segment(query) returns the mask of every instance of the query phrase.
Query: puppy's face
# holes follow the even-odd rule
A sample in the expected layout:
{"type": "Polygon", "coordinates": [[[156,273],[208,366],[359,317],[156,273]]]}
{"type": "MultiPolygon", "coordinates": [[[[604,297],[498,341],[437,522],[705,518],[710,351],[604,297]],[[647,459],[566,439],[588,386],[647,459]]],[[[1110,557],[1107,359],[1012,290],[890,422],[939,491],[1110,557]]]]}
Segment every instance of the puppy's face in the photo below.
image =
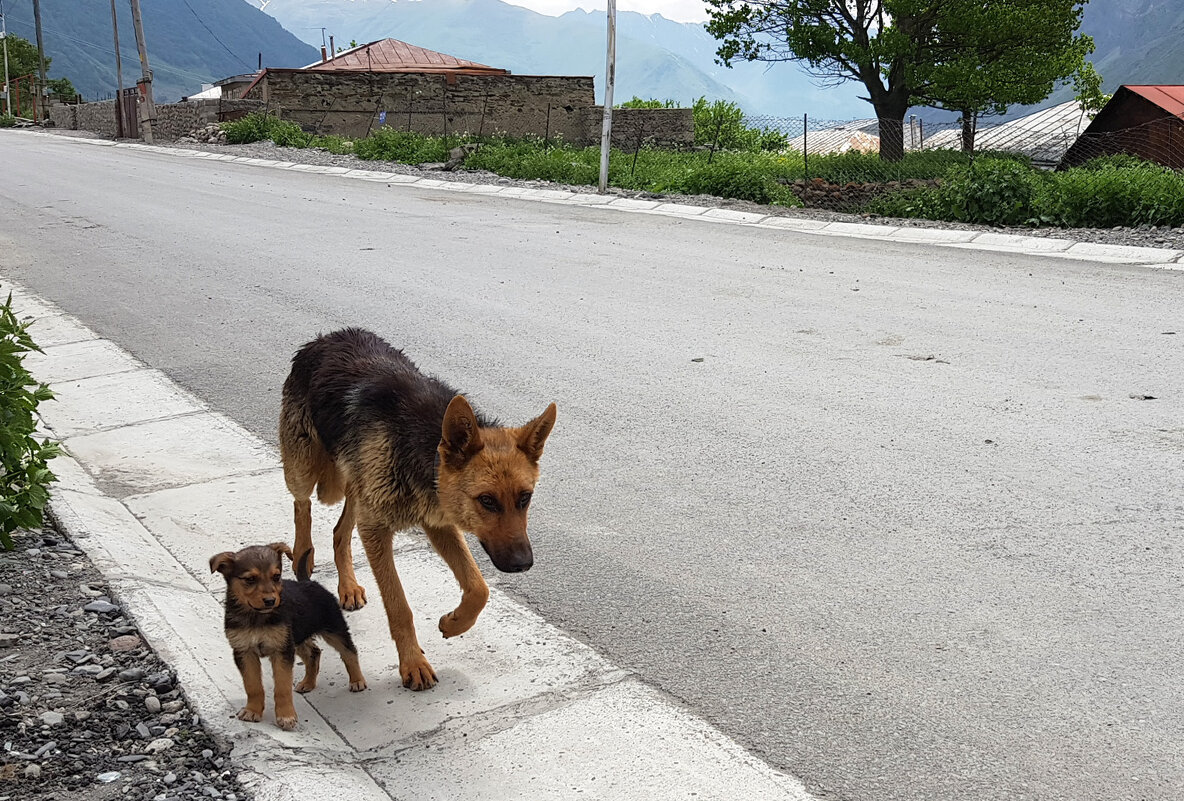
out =
{"type": "Polygon", "coordinates": [[[290,549],[285,543],[274,543],[270,545],[248,547],[236,552],[223,552],[210,558],[211,572],[219,572],[226,578],[229,592],[240,606],[248,607],[258,613],[269,613],[280,607],[282,600],[282,555],[293,556],[290,549]]]}

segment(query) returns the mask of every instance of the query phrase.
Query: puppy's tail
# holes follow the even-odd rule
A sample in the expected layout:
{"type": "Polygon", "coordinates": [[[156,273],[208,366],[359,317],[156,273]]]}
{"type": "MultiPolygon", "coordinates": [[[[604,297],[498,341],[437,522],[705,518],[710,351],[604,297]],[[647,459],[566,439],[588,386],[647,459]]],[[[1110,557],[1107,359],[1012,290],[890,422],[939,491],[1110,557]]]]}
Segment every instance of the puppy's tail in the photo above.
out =
{"type": "Polygon", "coordinates": [[[311,549],[305,551],[301,556],[299,560],[294,566],[294,570],[297,580],[302,582],[310,580],[311,574],[308,566],[313,552],[311,549]]]}

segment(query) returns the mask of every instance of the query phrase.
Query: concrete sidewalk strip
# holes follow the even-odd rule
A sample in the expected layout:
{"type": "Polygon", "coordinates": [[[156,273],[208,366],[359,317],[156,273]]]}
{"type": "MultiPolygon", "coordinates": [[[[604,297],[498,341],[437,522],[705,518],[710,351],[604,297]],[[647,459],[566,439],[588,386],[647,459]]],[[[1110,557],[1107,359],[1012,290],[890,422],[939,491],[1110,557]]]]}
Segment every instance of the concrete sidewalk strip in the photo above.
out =
{"type": "MultiPolygon", "coordinates": [[[[209,573],[208,558],[222,550],[292,538],[292,505],[274,449],[115,346],[98,338],[51,305],[17,288],[13,304],[63,338],[29,363],[35,375],[51,380],[59,399],[41,405],[44,426],[65,445],[50,510],[64,530],[89,554],[150,643],[175,671],[192,705],[214,732],[230,739],[241,778],[261,801],[331,796],[368,801],[417,798],[537,799],[694,797],[700,799],[810,799],[800,782],[767,766],[716,730],[499,591],[494,582],[489,603],[474,629],[452,640],[442,639],[436,621],[459,602],[460,591],[444,562],[413,532],[396,537],[398,570],[414,612],[418,637],[441,682],[430,691],[414,693],[403,688],[383,606],[360,544],[354,546],[354,565],[370,603],[348,616],[370,689],[351,694],[341,661],[327,649],[317,690],[295,699],[301,727],[290,733],[275,728],[270,698],[263,723],[246,724],[234,717],[245,696],[222,630],[223,579],[209,573]]],[[[317,579],[335,591],[330,531],[339,511],[314,504],[317,579]]]]}

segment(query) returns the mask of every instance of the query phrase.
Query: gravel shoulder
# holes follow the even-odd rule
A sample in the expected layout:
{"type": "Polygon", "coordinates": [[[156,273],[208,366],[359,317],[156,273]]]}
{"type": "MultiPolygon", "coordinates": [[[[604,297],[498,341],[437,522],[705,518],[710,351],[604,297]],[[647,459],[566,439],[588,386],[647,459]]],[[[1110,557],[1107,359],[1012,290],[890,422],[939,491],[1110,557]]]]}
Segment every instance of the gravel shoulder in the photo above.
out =
{"type": "Polygon", "coordinates": [[[54,799],[58,801],[143,801],[250,800],[229,760],[229,747],[212,736],[189,705],[171,670],[152,651],[88,557],[50,523],[41,531],[15,533],[16,551],[0,552],[0,774],[0,799],[54,799]]]}

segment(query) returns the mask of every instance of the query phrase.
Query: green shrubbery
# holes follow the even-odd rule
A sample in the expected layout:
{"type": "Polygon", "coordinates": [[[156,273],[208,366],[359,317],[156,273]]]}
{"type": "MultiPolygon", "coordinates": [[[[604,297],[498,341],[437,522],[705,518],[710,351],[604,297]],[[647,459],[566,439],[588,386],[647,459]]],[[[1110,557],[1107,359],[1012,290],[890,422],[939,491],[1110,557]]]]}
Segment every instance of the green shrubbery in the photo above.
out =
{"type": "MultiPolygon", "coordinates": [[[[938,186],[905,189],[873,198],[861,211],[887,216],[1018,226],[1104,227],[1146,225],[1184,225],[1184,175],[1126,155],[1107,156],[1061,173],[1034,169],[1026,158],[1015,154],[982,152],[974,158],[954,149],[908,152],[900,162],[885,162],[876,154],[853,152],[805,158],[800,152],[788,150],[781,134],[744,127],[739,107],[723,101],[708,104],[702,97],[694,106],[696,142],[709,146],[685,152],[644,147],[636,152],[614,151],[610,155],[609,184],[620,188],[674,194],[706,194],[763,203],[801,205],[787,185],[803,179],[819,179],[832,184],[880,184],[917,179],[938,181],[938,186]]],[[[469,134],[438,137],[384,127],[357,141],[329,136],[313,136],[289,121],[255,113],[224,125],[231,143],[271,140],[282,146],[322,148],[334,153],[353,153],[361,158],[415,164],[447,161],[452,147],[478,140],[469,134]]],[[[558,139],[487,137],[465,159],[464,168],[486,170],[509,177],[590,186],[599,180],[599,147],[575,147],[558,139]]],[[[670,108],[671,102],[635,99],[621,105],[633,108],[670,108]]]]}
{"type": "Polygon", "coordinates": [[[35,413],[40,402],[53,398],[53,393],[45,384],[37,382],[23,366],[24,354],[40,350],[27,331],[28,323],[19,322],[13,311],[11,293],[0,309],[0,470],[0,544],[10,551],[14,546],[10,535],[16,530],[35,528],[41,525],[44,508],[49,498],[48,485],[56,479],[46,463],[58,454],[58,446],[44,439],[39,441],[35,438],[36,422],[35,413]]]}
{"type": "Polygon", "coordinates": [[[908,217],[1001,225],[1034,225],[1060,227],[1105,227],[1151,225],[1184,226],[1184,174],[1124,154],[1094,160],[1078,168],[1055,173],[1036,170],[1010,159],[977,159],[972,166],[955,168],[947,175],[940,187],[907,191],[873,200],[867,211],[887,216],[908,217]]]}
{"type": "Polygon", "coordinates": [[[0,114],[0,128],[5,128],[14,127],[16,123],[16,119],[13,115],[0,114]]]}

